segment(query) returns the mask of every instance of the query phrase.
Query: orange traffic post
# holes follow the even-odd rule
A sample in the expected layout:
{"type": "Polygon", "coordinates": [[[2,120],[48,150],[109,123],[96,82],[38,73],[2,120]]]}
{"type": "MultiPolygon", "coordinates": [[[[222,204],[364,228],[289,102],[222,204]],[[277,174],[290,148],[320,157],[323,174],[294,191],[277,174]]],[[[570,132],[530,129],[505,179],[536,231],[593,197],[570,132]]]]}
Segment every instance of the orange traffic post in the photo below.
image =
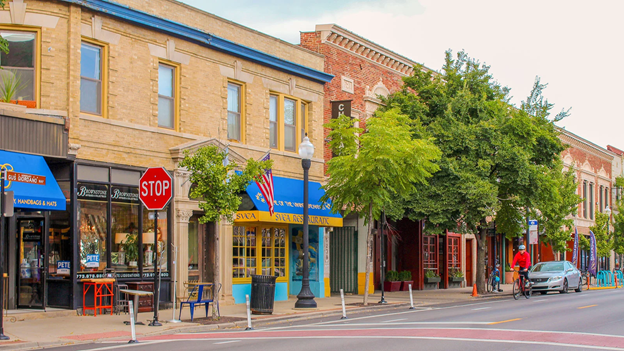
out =
{"type": "Polygon", "coordinates": [[[476,284],[474,284],[473,287],[472,297],[478,297],[477,288],[476,284]]]}

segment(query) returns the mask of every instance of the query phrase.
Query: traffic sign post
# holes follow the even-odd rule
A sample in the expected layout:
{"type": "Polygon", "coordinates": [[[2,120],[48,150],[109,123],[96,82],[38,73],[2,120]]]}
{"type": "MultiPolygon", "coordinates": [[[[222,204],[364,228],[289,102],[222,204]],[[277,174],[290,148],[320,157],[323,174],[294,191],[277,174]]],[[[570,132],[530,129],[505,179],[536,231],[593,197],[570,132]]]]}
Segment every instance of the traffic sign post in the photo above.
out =
{"type": "Polygon", "coordinates": [[[159,261],[158,232],[158,210],[164,209],[168,204],[172,197],[172,179],[168,172],[162,167],[149,168],[140,179],[140,200],[148,210],[154,210],[154,250],[155,252],[153,264],[154,274],[154,320],[148,325],[153,326],[163,326],[158,320],[158,313],[160,282],[159,276],[157,268],[159,261]]]}

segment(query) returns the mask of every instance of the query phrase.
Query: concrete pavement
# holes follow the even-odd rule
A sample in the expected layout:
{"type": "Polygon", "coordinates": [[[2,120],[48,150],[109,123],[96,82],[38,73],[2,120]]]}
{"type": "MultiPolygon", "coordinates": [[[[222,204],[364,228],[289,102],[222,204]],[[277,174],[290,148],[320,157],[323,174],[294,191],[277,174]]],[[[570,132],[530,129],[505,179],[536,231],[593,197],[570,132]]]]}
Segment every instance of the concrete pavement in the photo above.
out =
{"type": "MultiPolygon", "coordinates": [[[[49,309],[48,312],[32,311],[12,311],[4,320],[5,334],[12,339],[8,341],[0,341],[0,349],[25,349],[56,345],[64,345],[96,341],[114,338],[130,338],[130,327],[122,322],[129,320],[128,314],[114,315],[80,316],[74,311],[49,309]]],[[[240,321],[206,325],[189,322],[190,314],[188,306],[183,310],[181,323],[167,323],[172,317],[172,310],[161,310],[158,319],[163,323],[163,327],[152,327],[145,325],[136,325],[137,338],[149,335],[157,335],[185,331],[204,331],[218,329],[243,327],[247,325],[245,304],[229,305],[221,304],[221,316],[240,321]]],[[[254,325],[266,324],[334,315],[339,316],[342,312],[340,295],[316,299],[318,308],[312,311],[293,309],[297,297],[292,297],[288,300],[275,302],[273,315],[252,315],[254,325]]],[[[362,295],[345,295],[347,314],[359,311],[382,309],[390,310],[410,306],[409,292],[394,292],[385,294],[386,305],[377,304],[381,297],[378,291],[369,296],[369,306],[362,307],[362,295]]],[[[471,297],[472,288],[461,288],[457,289],[418,291],[413,292],[415,306],[428,306],[453,303],[458,303],[480,299],[471,297]]],[[[138,321],[147,323],[153,316],[152,311],[138,314],[138,321]]],[[[200,307],[195,310],[195,318],[205,317],[204,307],[200,307]]],[[[503,286],[504,294],[511,294],[511,285],[503,286]]],[[[502,294],[490,294],[487,298],[496,298],[502,294]]]]}

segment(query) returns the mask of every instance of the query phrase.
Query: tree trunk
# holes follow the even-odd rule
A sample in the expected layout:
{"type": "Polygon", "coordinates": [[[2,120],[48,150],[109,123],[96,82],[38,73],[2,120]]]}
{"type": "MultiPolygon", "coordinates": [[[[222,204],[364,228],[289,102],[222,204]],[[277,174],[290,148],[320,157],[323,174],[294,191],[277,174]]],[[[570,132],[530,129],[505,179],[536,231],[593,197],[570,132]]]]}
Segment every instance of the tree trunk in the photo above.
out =
{"type": "Polygon", "coordinates": [[[481,226],[478,230],[478,232],[476,236],[477,240],[477,266],[476,279],[477,291],[480,295],[486,293],[486,278],[485,255],[487,247],[487,226],[481,226]]]}
{"type": "MultiPolygon", "coordinates": [[[[215,293],[216,293],[220,283],[220,234],[219,221],[212,224],[215,226],[214,231],[214,257],[215,255],[213,277],[214,283],[213,287],[215,293]]],[[[212,313],[212,320],[218,320],[219,318],[217,314],[213,304],[212,313]]],[[[220,296],[219,295],[215,295],[214,298],[219,300],[220,296]]],[[[222,220],[226,220],[223,217],[222,220]]],[[[221,294],[221,291],[218,292],[221,294]]]]}
{"type": "Polygon", "coordinates": [[[365,271],[365,279],[364,294],[363,305],[367,307],[368,301],[368,293],[369,295],[368,289],[370,282],[370,274],[372,263],[372,254],[373,250],[372,246],[373,242],[372,237],[372,227],[373,223],[372,210],[372,204],[373,203],[369,204],[369,209],[368,213],[369,219],[367,229],[367,240],[366,238],[367,246],[366,264],[365,271]]]}
{"type": "Polygon", "coordinates": [[[552,243],[553,242],[549,242],[550,247],[553,254],[553,258],[554,258],[556,262],[557,260],[558,262],[559,258],[557,254],[554,249],[554,247],[552,243]]]}

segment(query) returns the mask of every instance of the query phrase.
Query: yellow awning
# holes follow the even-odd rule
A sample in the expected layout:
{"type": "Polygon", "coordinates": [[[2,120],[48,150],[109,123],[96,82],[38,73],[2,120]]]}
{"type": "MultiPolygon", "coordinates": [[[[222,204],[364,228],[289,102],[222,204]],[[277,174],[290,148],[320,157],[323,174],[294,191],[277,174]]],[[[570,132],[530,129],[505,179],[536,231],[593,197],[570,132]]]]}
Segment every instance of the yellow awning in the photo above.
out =
{"type": "MultiPolygon", "coordinates": [[[[234,221],[235,224],[242,223],[265,222],[274,223],[303,224],[303,215],[299,214],[275,213],[272,217],[269,212],[261,211],[240,211],[236,213],[234,221]]],[[[341,218],[320,216],[309,215],[307,224],[324,227],[343,227],[343,219],[341,218]]]]}

